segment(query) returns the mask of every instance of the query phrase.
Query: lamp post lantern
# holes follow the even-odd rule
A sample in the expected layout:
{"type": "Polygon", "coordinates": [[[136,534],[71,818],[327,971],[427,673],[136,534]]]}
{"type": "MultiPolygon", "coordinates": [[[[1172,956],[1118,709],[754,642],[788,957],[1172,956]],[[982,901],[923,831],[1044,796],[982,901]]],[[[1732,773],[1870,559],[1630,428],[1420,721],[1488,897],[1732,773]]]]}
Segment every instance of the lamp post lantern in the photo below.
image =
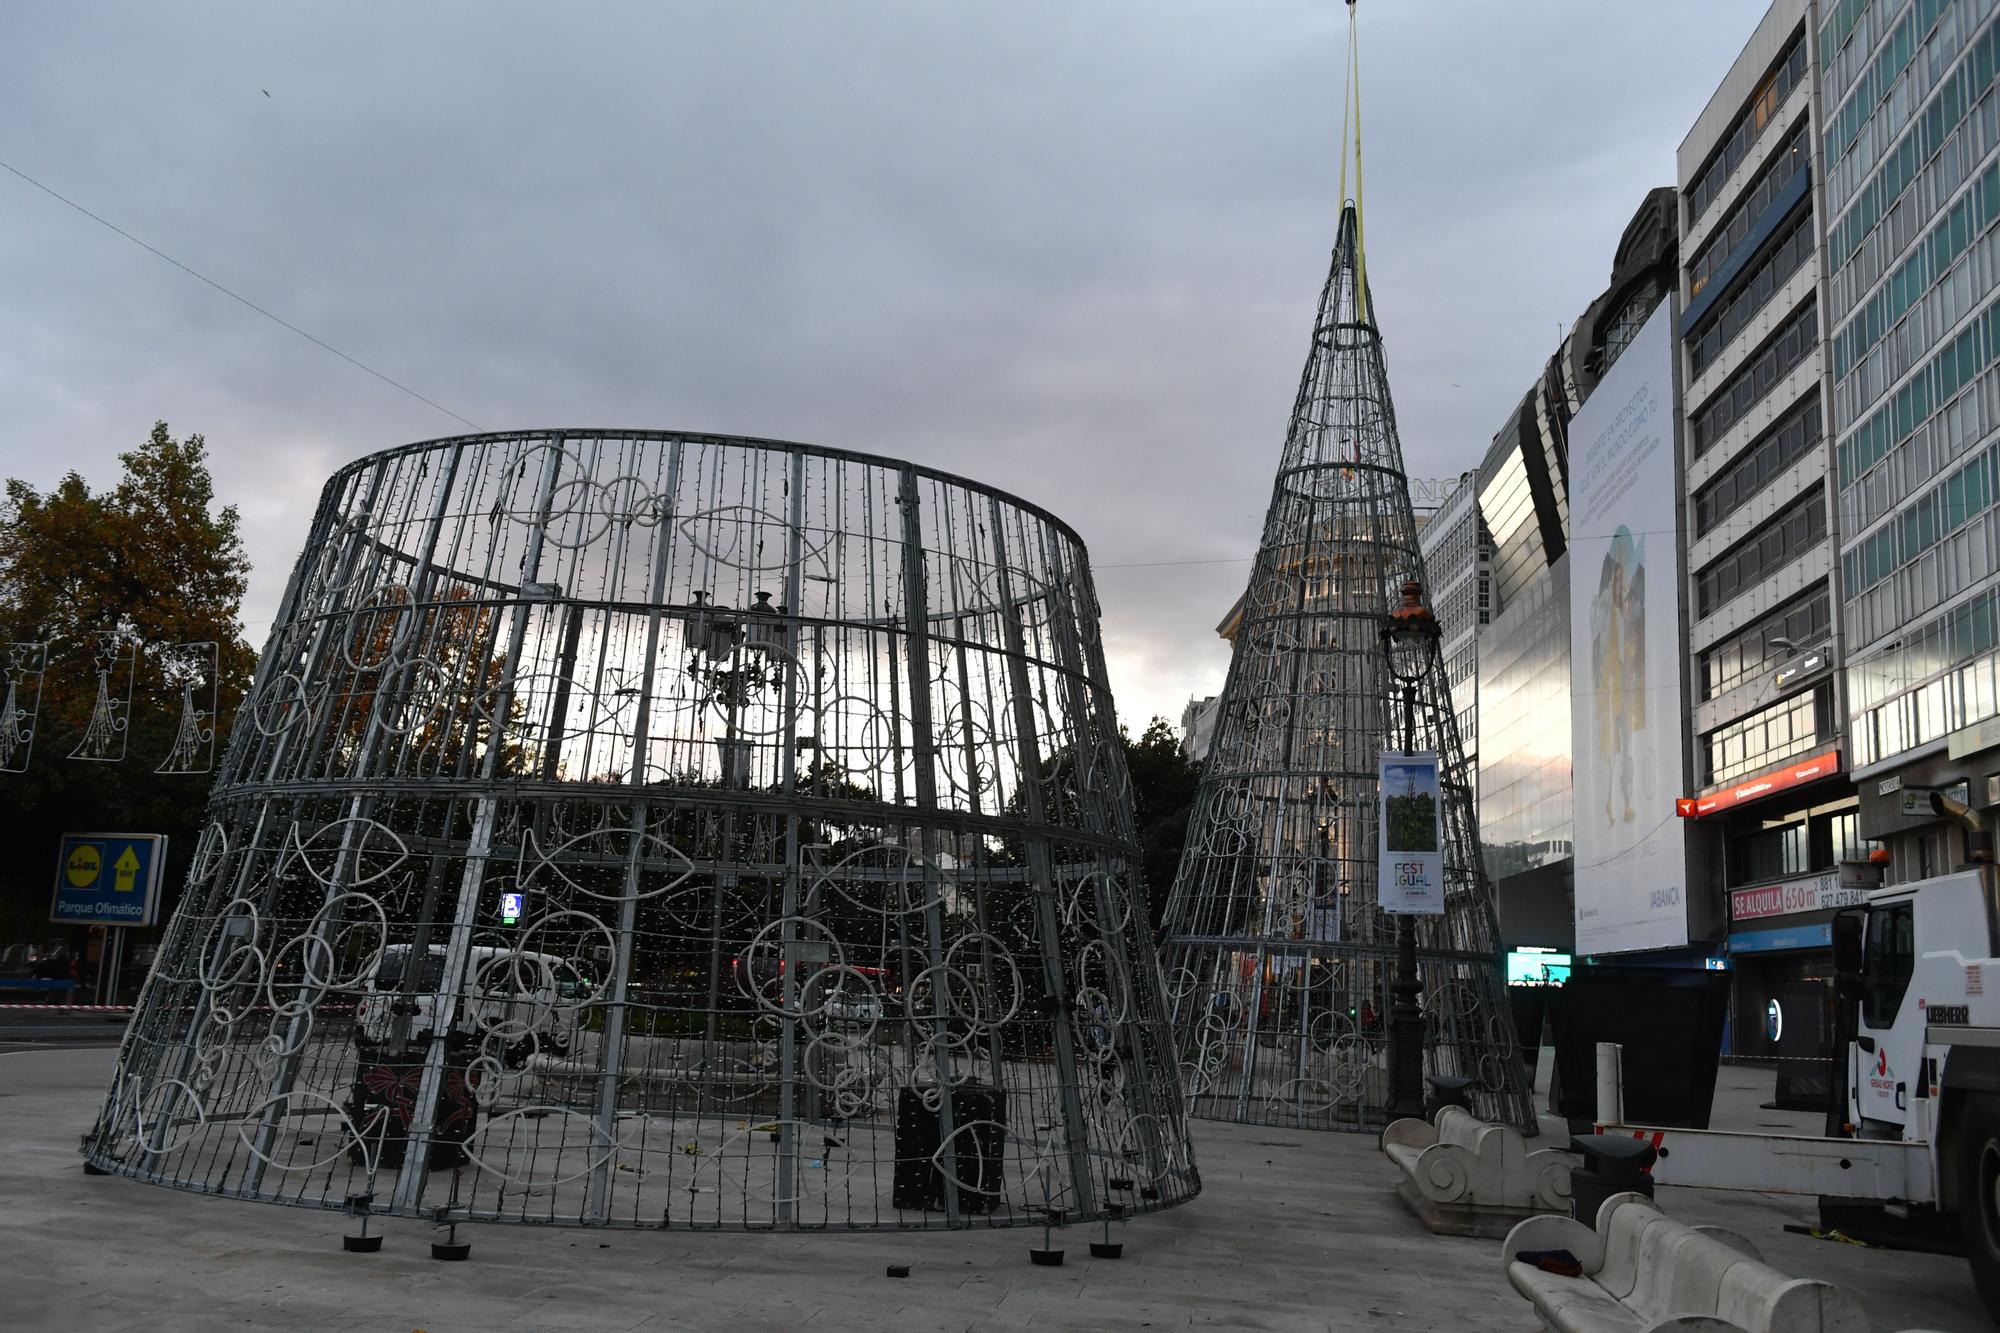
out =
{"type": "MultiPolygon", "coordinates": [[[[1421,989],[1416,962],[1415,922],[1412,915],[1404,912],[1397,917],[1397,949],[1390,1018],[1390,1095],[1387,1110],[1391,1119],[1424,1116],[1423,1067],[1423,1019],[1419,1001],[1421,989]]],[[[1402,583],[1400,605],[1386,617],[1381,633],[1390,673],[1400,687],[1403,710],[1402,746],[1406,753],[1416,750],[1416,688],[1433,665],[1441,631],[1433,614],[1423,602],[1422,585],[1414,578],[1402,583]]]]}

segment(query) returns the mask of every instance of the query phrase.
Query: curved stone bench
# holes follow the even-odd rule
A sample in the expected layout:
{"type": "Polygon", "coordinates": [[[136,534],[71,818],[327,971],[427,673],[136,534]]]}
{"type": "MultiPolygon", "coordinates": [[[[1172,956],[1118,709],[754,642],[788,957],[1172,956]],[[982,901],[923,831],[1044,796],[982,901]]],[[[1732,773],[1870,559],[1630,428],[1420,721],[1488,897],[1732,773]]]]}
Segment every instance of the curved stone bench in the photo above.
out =
{"type": "Polygon", "coordinates": [[[1745,1238],[1721,1228],[1689,1226],[1663,1215],[1651,1201],[1634,1192],[1611,1196],[1600,1209],[1595,1230],[1568,1217],[1538,1216],[1519,1223],[1505,1237],[1503,1256],[1510,1284],[1532,1303],[1548,1329],[1579,1333],[1868,1333],[1870,1325],[1858,1302],[1824,1281],[1790,1278],[1763,1263],[1757,1249],[1745,1238]],[[1582,1276],[1564,1277],[1515,1259],[1518,1252],[1567,1250],[1581,1265],[1582,1276]]]}
{"type": "Polygon", "coordinates": [[[1415,1118],[1395,1121],[1383,1131],[1382,1150],[1403,1172],[1397,1193],[1433,1233],[1500,1238],[1516,1223],[1539,1213],[1569,1211],[1570,1171],[1579,1163],[1569,1154],[1553,1148],[1529,1151],[1522,1136],[1509,1126],[1486,1123],[1459,1107],[1440,1109],[1434,1125],[1415,1118]]]}

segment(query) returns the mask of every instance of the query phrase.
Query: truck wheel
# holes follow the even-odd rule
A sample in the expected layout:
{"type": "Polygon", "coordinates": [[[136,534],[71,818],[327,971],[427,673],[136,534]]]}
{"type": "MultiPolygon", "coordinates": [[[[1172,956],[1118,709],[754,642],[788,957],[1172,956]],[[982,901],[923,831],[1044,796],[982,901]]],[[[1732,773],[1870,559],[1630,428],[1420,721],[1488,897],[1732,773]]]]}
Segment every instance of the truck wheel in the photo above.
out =
{"type": "Polygon", "coordinates": [[[1955,1169],[1958,1186],[1958,1207],[1962,1238],[1975,1285],[1991,1317],[2000,1323],[2000,1096],[1971,1095],[1957,1141],[1955,1169]]]}

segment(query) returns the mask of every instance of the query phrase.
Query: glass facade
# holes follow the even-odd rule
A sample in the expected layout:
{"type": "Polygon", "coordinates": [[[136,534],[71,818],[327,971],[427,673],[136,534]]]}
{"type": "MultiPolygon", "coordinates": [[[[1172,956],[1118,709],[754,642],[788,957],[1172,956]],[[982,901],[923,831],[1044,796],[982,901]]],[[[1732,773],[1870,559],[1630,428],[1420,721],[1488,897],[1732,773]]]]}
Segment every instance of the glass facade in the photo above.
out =
{"type": "Polygon", "coordinates": [[[1806,753],[1826,743],[1826,730],[1821,721],[1830,706],[1830,692],[1823,686],[1768,706],[1708,734],[1702,742],[1703,769],[1702,782],[1705,786],[1725,784],[1806,753]]]}
{"type": "Polygon", "coordinates": [[[1853,767],[1862,767],[1947,736],[1951,732],[1996,715],[1996,671],[2000,671],[2000,635],[1996,635],[1996,619],[2000,619],[2000,588],[1990,587],[1945,614],[1932,618],[1882,650],[1851,660],[1846,671],[1853,767]]]}
{"type": "Polygon", "coordinates": [[[1480,717],[1479,818],[1489,877],[1497,880],[1571,857],[1573,848],[1570,675],[1569,574],[1566,558],[1531,582],[1480,638],[1478,695],[1480,717]]]}
{"type": "Polygon", "coordinates": [[[1476,501],[1475,473],[1468,473],[1418,532],[1429,600],[1441,628],[1441,650],[1462,746],[1470,763],[1477,754],[1477,636],[1492,618],[1493,544],[1476,501]]]}
{"type": "Polygon", "coordinates": [[[1844,0],[1828,7],[1818,39],[1828,58],[1822,86],[1827,122],[1829,317],[1837,484],[1841,522],[1842,622],[1850,648],[1845,672],[1852,766],[1877,764],[1995,714],[2000,602],[2000,251],[2000,26],[1992,0],[1844,0]]]}

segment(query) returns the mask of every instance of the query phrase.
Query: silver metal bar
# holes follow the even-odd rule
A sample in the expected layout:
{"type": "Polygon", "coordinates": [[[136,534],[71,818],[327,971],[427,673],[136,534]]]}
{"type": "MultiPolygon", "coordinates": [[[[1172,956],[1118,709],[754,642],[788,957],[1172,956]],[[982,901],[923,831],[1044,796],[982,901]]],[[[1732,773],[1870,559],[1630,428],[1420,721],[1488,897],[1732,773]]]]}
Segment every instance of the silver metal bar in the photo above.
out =
{"type": "MultiPolygon", "coordinates": [[[[397,1207],[413,1210],[419,1206],[428,1174],[429,1147],[443,1076],[448,1043],[456,1021],[458,991],[464,984],[471,945],[472,925],[491,850],[499,798],[491,793],[478,799],[439,989],[434,998],[429,1046],[410,1123],[408,1146],[393,1196],[397,1207]]],[[[482,774],[489,781],[496,775],[504,745],[497,734],[503,730],[524,643],[530,606],[517,601],[512,612],[508,643],[496,689],[492,724],[482,774]]],[[[538,578],[557,476],[565,453],[559,436],[544,465],[536,501],[537,517],[531,528],[521,570],[523,585],[538,578]]]]}
{"type": "MultiPolygon", "coordinates": [[[[614,946],[614,960],[600,1050],[595,1119],[604,1146],[617,1143],[618,1084],[623,1072],[629,988],[641,873],[645,859],[647,804],[642,796],[632,802],[630,817],[630,848],[614,946]]],[[[644,789],[661,632],[664,619],[663,605],[673,548],[672,505],[678,492],[682,445],[676,441],[669,458],[667,484],[651,579],[653,608],[648,614],[644,663],[634,727],[629,785],[638,793],[644,789]]],[[[592,1168],[589,1216],[601,1222],[610,1220],[614,1154],[606,1150],[592,1168]]]]}

